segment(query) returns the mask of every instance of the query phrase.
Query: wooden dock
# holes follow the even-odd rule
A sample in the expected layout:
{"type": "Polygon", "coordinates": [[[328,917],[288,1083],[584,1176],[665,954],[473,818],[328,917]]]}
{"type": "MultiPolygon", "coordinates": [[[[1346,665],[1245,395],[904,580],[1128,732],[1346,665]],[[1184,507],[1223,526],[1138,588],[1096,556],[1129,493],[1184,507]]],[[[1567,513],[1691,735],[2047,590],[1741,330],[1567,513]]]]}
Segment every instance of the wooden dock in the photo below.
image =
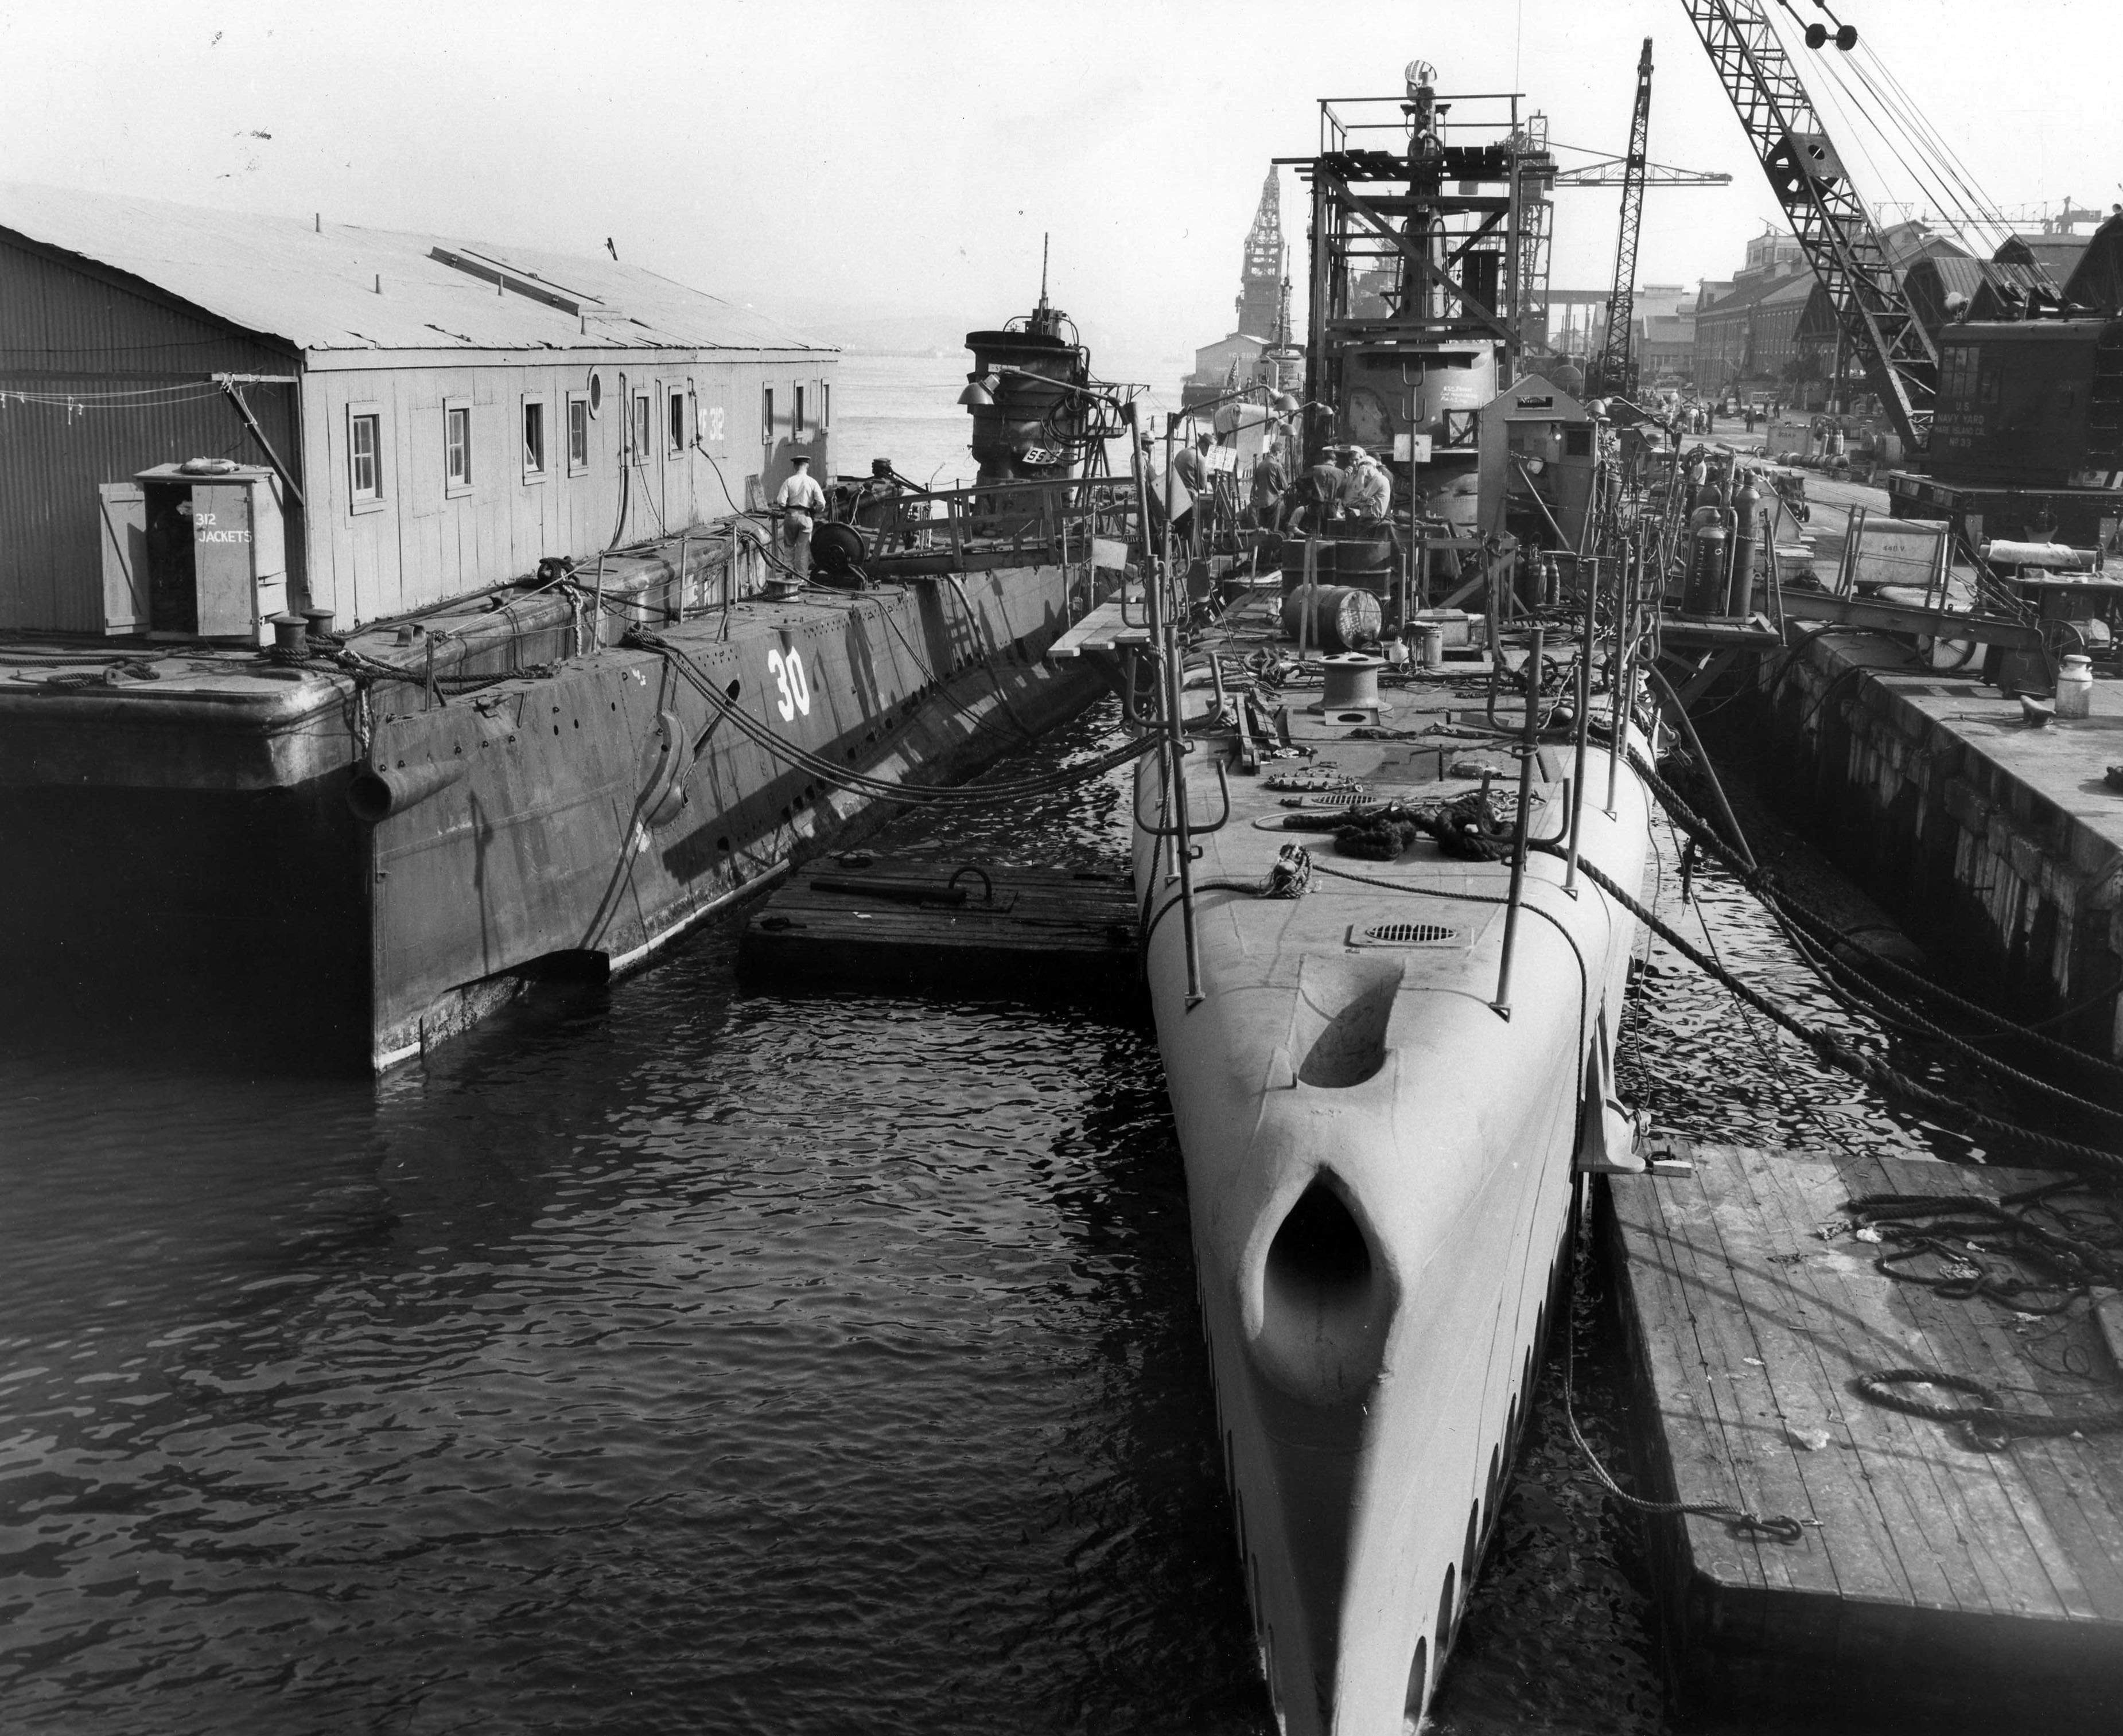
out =
{"type": "Polygon", "coordinates": [[[882,857],[856,852],[819,859],[800,870],[753,915],[743,938],[740,963],[752,980],[809,983],[849,982],[947,993],[1062,994],[1133,1004],[1140,992],[1135,939],[1137,920],[1131,880],[1126,873],[979,863],[921,856],[882,857]]]}
{"type": "MultiPolygon", "coordinates": [[[[1610,1178],[1600,1216],[1638,1413],[1640,1494],[1797,1519],[1800,1539],[1788,1544],[1706,1517],[1657,1517],[1649,1525],[1669,1664],[1685,1703],[1708,1713],[1778,1710],[1824,1718],[1833,1728],[2123,1729],[2123,1432],[2022,1435],[1985,1448],[1966,1423],[1901,1413],[1859,1396],[1859,1375],[1907,1368],[1971,1377],[1992,1390],[2006,1413],[2094,1418],[2123,1406],[2123,1383],[2086,1293],[2058,1314],[2038,1314],[2062,1293],[1960,1295],[1887,1275],[1873,1262],[1907,1246],[1891,1221],[1864,1226],[1851,1200],[1888,1193],[1992,1200],[2059,1177],[1992,1167],[1697,1144],[1692,1177],[1610,1178]]],[[[1949,1280],[2029,1271],[1997,1253],[1998,1235],[1950,1228],[1905,1269],[1949,1280]]],[[[2060,1202],[2112,1236],[2118,1226],[2090,1193],[2060,1202]]],[[[1905,1386],[1896,1390],[1948,1406],[1975,1402],[1960,1392],[1905,1386]]]]}

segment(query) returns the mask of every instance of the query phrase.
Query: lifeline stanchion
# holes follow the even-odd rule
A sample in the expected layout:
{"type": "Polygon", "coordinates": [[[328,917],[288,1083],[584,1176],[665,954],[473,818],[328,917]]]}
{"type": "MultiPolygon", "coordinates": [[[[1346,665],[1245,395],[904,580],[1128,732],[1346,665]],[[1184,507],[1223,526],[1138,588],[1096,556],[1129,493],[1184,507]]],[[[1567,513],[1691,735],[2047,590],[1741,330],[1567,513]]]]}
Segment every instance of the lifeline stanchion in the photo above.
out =
{"type": "Polygon", "coordinates": [[[1580,638],[1574,723],[1573,770],[1571,788],[1568,856],[1563,890],[1567,896],[1576,898],[1581,829],[1588,745],[1591,650],[1595,638],[1600,562],[1596,556],[1591,559],[1589,581],[1582,587],[1586,601],[1585,624],[1580,638]]]}
{"type": "Polygon", "coordinates": [[[1521,775],[1511,868],[1506,913],[1506,923],[1497,993],[1492,1008],[1507,1022],[1511,1017],[1510,981],[1517,924],[1526,865],[1532,779],[1538,759],[1540,715],[1540,674],[1542,665],[1544,629],[1538,622],[1532,628],[1530,653],[1525,668],[1525,724],[1521,746],[1521,775]]]}
{"type": "Polygon", "coordinates": [[[1166,594],[1174,548],[1170,502],[1174,437],[1180,418],[1174,414],[1166,420],[1164,492],[1167,504],[1163,526],[1161,570],[1152,575],[1145,592],[1155,599],[1151,636],[1160,661],[1160,688],[1163,702],[1166,774],[1173,796],[1174,876],[1179,882],[1183,938],[1187,976],[1186,1006],[1190,1008],[1202,1000],[1194,914],[1189,804],[1184,756],[1191,745],[1186,741],[1180,705],[1176,597],[1166,594]]]}
{"type": "Polygon", "coordinates": [[[1633,648],[1643,555],[1642,539],[1634,538],[1624,559],[1618,587],[1620,605],[1616,620],[1615,666],[1612,679],[1610,737],[1605,813],[1611,819],[1616,815],[1619,763],[1626,734],[1629,695],[1633,680],[1633,648]]]}

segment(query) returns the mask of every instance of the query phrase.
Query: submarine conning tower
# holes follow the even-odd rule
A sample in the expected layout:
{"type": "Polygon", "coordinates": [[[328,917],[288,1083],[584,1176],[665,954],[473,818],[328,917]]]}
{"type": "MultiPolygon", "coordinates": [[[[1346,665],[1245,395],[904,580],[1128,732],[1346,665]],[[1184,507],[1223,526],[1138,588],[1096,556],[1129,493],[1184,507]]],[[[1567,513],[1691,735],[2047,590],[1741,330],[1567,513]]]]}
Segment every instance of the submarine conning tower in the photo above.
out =
{"type": "Polygon", "coordinates": [[[1001,330],[970,332],[965,340],[975,362],[965,397],[974,420],[970,449],[978,463],[978,480],[984,484],[1068,477],[1074,475],[1087,447],[1094,404],[1088,353],[1067,314],[1049,305],[1043,283],[1039,301],[1030,314],[1014,317],[1001,330]]]}

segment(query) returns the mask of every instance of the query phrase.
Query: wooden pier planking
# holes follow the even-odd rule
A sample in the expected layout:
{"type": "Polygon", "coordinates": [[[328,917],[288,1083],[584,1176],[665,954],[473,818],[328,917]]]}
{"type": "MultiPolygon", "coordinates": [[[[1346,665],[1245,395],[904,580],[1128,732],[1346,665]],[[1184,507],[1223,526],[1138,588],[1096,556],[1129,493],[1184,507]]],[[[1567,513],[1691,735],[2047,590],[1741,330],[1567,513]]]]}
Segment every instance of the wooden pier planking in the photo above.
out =
{"type": "Polygon", "coordinates": [[[754,980],[863,982],[946,992],[1085,993],[1132,1006],[1139,993],[1135,896],[1127,873],[990,864],[925,856],[874,857],[865,852],[822,859],[799,871],[753,915],[743,941],[742,963],[754,980]],[[958,896],[954,902],[948,886],[956,874],[958,896]]]}
{"type": "Polygon", "coordinates": [[[2026,1322],[1994,1298],[1955,1299],[1874,1270],[1875,1244],[1818,1234],[1858,1195],[1885,1192],[1995,1197],[2055,1178],[2036,1172],[1863,1156],[1692,1145],[1693,1177],[1609,1178],[1601,1217],[1638,1405],[1643,1494],[1800,1519],[1799,1543],[1741,1535],[1717,1518],[1655,1517],[1649,1536],[1671,1661],[1685,1698],[1706,1710],[1774,1706],[1884,1722],[2102,1729],[2123,1727],[2123,1432],[2017,1440],[1997,1453],[1971,1447],[1964,1429],[1869,1404],[1850,1385],[1859,1373],[1911,1365],[1971,1376],[2001,1392],[2008,1409],[2055,1415],[2116,1408],[2123,1393],[2083,1303],[2055,1321],[2026,1322]],[[2082,1383],[2045,1370],[2069,1345],[2097,1378],[2082,1383]],[[1827,1446],[1809,1449],[1793,1431],[1826,1430],[1827,1446]]]}

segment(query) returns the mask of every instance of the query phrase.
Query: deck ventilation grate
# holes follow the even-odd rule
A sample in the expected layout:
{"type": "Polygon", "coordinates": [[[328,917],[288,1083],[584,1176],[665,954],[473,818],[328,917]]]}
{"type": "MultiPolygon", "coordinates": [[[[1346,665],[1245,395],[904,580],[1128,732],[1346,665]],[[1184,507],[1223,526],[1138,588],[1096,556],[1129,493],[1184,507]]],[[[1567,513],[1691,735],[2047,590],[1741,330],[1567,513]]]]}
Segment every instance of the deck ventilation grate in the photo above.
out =
{"type": "Polygon", "coordinates": [[[1394,945],[1418,945],[1441,943],[1457,938],[1460,932],[1456,928],[1428,923],[1390,923],[1372,925],[1363,931],[1364,938],[1374,943],[1394,945]]]}

